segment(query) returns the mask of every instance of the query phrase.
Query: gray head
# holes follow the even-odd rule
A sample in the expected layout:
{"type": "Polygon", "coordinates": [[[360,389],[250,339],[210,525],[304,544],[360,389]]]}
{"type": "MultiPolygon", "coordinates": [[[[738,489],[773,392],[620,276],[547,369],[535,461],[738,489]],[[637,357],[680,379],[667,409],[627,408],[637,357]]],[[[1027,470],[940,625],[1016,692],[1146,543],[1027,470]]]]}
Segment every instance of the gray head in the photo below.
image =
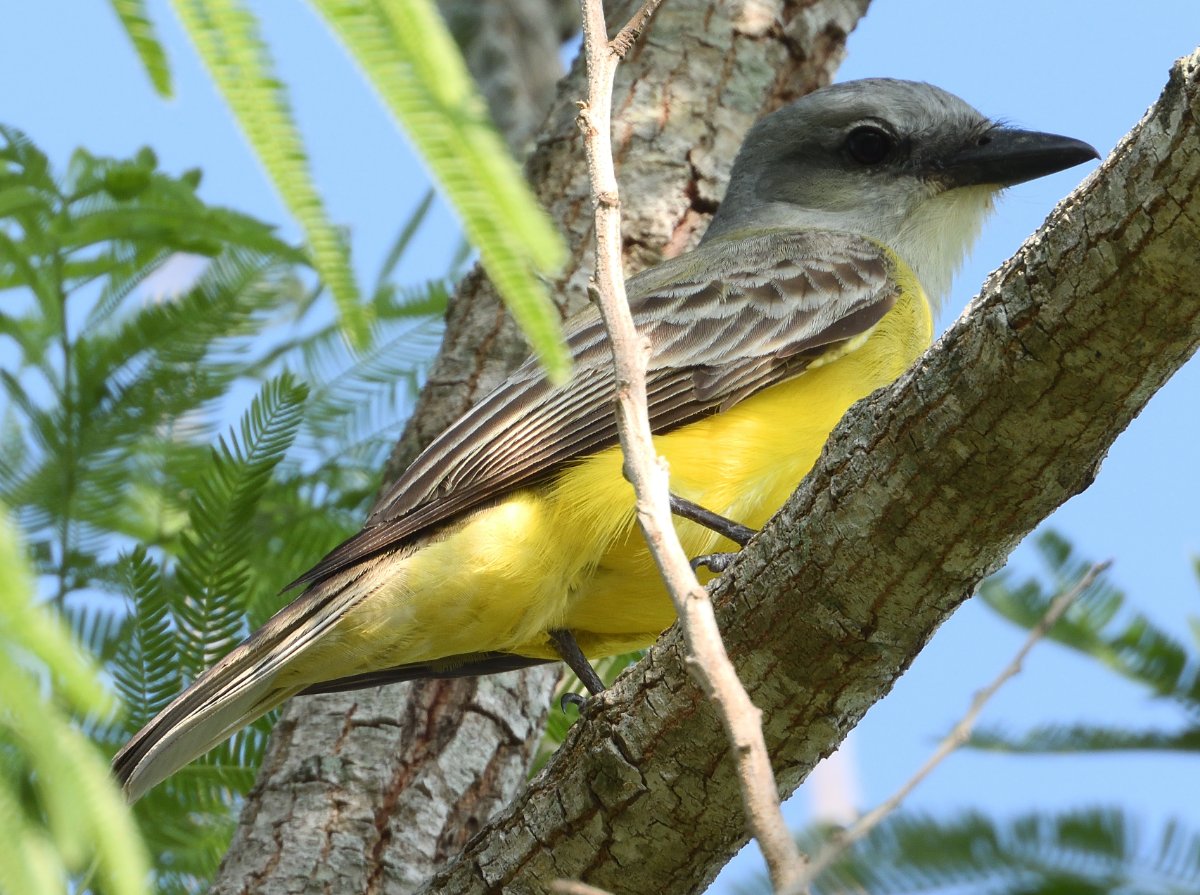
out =
{"type": "Polygon", "coordinates": [[[941,300],[1000,189],[1099,157],[1090,145],[1068,138],[1001,127],[955,96],[929,84],[887,79],[869,79],[834,85],[815,92],[759,121],[750,131],[735,162],[727,193],[704,240],[769,227],[834,229],[860,233],[886,243],[912,267],[933,301],[941,300]]]}

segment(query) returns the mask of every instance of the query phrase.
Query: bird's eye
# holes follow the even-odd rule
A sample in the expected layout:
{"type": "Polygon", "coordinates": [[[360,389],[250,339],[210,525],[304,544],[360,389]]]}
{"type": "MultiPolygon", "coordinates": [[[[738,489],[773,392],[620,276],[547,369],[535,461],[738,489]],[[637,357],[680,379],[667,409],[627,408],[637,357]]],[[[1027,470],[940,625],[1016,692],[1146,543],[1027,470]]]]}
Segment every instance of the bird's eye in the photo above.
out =
{"type": "Polygon", "coordinates": [[[864,165],[877,165],[887,160],[891,155],[896,145],[895,138],[889,133],[875,126],[864,125],[857,127],[850,131],[845,140],[845,147],[850,156],[857,162],[864,165]]]}

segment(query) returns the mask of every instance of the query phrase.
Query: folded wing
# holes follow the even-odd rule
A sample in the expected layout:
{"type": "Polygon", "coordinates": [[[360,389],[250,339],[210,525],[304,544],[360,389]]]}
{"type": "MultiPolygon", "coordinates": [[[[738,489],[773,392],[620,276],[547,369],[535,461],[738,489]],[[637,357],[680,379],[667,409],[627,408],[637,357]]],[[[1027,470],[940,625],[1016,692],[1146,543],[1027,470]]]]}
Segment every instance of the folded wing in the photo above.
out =
{"type": "MultiPolygon", "coordinates": [[[[652,430],[660,434],[732,406],[763,389],[793,377],[832,352],[842,351],[871,330],[893,305],[898,294],[887,249],[858,235],[815,231],[777,232],[715,241],[630,279],[627,290],[635,323],[652,347],[647,376],[648,406],[652,430]]],[[[592,309],[569,321],[567,338],[576,366],[570,383],[555,388],[534,360],[528,361],[437,438],[395,482],[363,529],[289,586],[314,582],[371,555],[395,549],[460,514],[555,473],[568,461],[618,444],[611,355],[598,314],[592,309]]]]}

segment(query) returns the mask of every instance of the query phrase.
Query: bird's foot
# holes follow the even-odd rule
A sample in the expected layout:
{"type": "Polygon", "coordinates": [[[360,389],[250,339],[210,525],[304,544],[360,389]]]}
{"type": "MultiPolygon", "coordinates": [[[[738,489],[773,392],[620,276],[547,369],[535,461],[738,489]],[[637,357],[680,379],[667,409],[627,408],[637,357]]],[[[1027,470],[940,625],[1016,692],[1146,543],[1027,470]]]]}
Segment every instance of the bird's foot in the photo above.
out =
{"type": "Polygon", "coordinates": [[[725,572],[739,554],[735,552],[718,552],[697,556],[689,562],[694,572],[699,571],[702,567],[708,569],[715,574],[719,575],[725,572]]]}
{"type": "MultiPolygon", "coordinates": [[[[557,629],[548,632],[550,640],[564,662],[575,674],[584,685],[592,697],[606,689],[603,682],[592,667],[580,648],[572,632],[565,629],[557,629]]],[[[567,692],[560,699],[560,709],[565,713],[567,705],[575,705],[581,714],[589,700],[579,694],[567,692]]]]}
{"type": "MultiPolygon", "coordinates": [[[[674,494],[670,494],[671,509],[673,513],[710,529],[742,547],[746,545],[757,531],[706,509],[674,494]]],[[[727,569],[737,555],[737,552],[717,552],[698,556],[690,561],[693,571],[699,571],[703,566],[718,576],[727,569]]]]}

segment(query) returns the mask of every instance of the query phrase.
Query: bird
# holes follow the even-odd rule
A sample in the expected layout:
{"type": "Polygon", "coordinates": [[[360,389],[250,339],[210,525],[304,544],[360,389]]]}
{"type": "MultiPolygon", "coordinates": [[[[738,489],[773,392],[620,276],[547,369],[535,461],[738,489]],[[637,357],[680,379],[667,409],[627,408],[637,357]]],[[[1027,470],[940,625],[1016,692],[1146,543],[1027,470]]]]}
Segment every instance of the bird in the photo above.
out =
{"type": "MultiPolygon", "coordinates": [[[[1002,189],[1100,157],[1085,141],[998,124],[949,92],[925,83],[880,78],[845,82],[820,89],[766,116],[751,128],[733,164],[725,196],[698,247],[629,278],[626,291],[637,329],[649,346],[647,393],[656,451],[667,460],[680,541],[692,557],[727,550],[768,520],[812,468],[831,430],[853,403],[895,380],[932,344],[934,313],[1002,189]]],[[[114,773],[130,801],[277,705],[298,694],[339,691],[412,679],[493,673],[562,659],[586,676],[590,659],[647,647],[675,620],[674,609],[635,523],[633,490],[624,478],[615,417],[611,354],[598,313],[591,307],[565,323],[565,337],[575,365],[569,382],[557,386],[531,358],[431,442],[387,491],[362,529],[287,587],[304,590],[170,703],[125,745],[113,760],[114,773]]]]}

